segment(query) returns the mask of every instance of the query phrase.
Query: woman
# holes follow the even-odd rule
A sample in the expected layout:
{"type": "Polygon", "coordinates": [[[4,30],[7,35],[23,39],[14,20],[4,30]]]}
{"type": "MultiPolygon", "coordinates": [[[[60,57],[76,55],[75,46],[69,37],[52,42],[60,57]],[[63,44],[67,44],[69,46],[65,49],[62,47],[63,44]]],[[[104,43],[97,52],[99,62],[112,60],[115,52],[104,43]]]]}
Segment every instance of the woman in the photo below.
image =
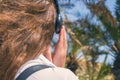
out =
{"type": "Polygon", "coordinates": [[[64,68],[59,68],[62,67],[63,67],[65,63],[65,58],[67,49],[67,45],[65,32],[65,28],[63,26],[60,32],[59,42],[58,43],[55,50],[53,57],[51,55],[49,46],[53,36],[54,31],[55,31],[54,27],[55,27],[56,14],[54,2],[53,0],[0,0],[0,80],[13,80],[17,78],[24,70],[34,65],[43,64],[52,66],[51,68],[47,68],[36,72],[31,75],[26,79],[29,80],[50,80],[48,79],[55,80],[77,80],[76,76],[70,71],[64,68]]]}

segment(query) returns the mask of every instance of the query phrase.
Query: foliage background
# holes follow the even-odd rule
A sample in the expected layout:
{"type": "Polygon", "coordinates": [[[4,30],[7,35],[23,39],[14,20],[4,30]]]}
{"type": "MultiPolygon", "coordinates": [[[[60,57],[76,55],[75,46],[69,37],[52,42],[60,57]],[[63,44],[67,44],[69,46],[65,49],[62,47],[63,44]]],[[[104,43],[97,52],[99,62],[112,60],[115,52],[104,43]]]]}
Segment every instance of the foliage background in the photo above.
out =
{"type": "MultiPolygon", "coordinates": [[[[58,0],[60,5],[61,13],[64,19],[64,22],[66,26],[68,41],[68,53],[67,58],[66,67],[72,70],[78,76],[80,80],[114,80],[114,78],[113,73],[114,73],[116,80],[120,80],[119,74],[120,74],[119,68],[120,68],[119,58],[120,48],[120,0],[58,0]]],[[[56,41],[54,38],[53,43],[56,43],[56,41]]]]}

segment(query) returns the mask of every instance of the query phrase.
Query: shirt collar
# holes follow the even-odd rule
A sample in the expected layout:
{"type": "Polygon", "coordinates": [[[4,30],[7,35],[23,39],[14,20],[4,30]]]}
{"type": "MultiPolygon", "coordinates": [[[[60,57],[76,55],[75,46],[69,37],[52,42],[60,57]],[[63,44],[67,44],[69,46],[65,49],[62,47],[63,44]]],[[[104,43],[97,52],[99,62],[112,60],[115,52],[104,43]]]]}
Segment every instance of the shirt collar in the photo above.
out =
{"type": "Polygon", "coordinates": [[[53,63],[46,58],[43,54],[41,54],[38,56],[38,60],[39,59],[44,63],[47,65],[50,65],[56,67],[53,63]]]}

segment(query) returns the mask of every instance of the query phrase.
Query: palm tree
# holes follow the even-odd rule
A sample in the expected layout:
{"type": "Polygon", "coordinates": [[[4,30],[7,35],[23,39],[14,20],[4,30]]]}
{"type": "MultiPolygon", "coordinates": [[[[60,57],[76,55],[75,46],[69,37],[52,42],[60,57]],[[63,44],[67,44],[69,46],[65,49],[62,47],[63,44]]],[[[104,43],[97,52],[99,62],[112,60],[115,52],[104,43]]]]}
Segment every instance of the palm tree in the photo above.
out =
{"type": "MultiPolygon", "coordinates": [[[[91,13],[89,18],[87,15],[85,19],[78,20],[74,22],[69,22],[67,18],[66,21],[66,23],[68,32],[71,38],[72,50],[71,54],[69,54],[70,60],[68,63],[67,67],[69,67],[72,65],[76,65],[73,69],[73,72],[77,72],[78,69],[74,69],[78,67],[81,72],[85,72],[81,75],[80,73],[80,78],[83,80],[87,80],[85,79],[92,80],[99,80],[103,79],[107,80],[104,78],[108,75],[111,75],[111,66],[107,65],[106,66],[106,61],[109,54],[109,52],[114,53],[115,53],[114,55],[116,59],[114,64],[114,68],[112,70],[115,75],[116,80],[120,79],[118,75],[119,75],[119,70],[120,66],[118,63],[120,62],[119,60],[120,56],[119,52],[120,54],[120,24],[119,26],[120,18],[120,0],[117,0],[116,3],[117,4],[116,8],[116,12],[115,12],[117,17],[115,18],[108,9],[105,4],[105,0],[98,0],[98,2],[94,2],[97,0],[83,0],[83,1],[86,5],[89,10],[90,10],[91,13]],[[84,53],[84,59],[82,63],[81,60],[76,59],[76,55],[78,50],[82,50],[80,51],[84,53]],[[105,55],[105,58],[101,66],[97,66],[99,65],[96,61],[100,55],[105,55]],[[99,51],[99,47],[101,47],[102,46],[106,46],[110,48],[110,50],[106,51],[99,51]],[[99,24],[93,24],[89,21],[96,17],[98,18],[96,20],[100,22],[99,24]],[[71,64],[69,66],[69,63],[73,63],[74,60],[75,62],[75,64],[71,64]],[[87,67],[82,67],[82,66],[86,66],[87,67]],[[113,41],[113,43],[110,42],[113,41]],[[80,25],[75,25],[78,24],[80,25]],[[101,29],[103,28],[104,30],[101,29]],[[76,63],[78,64],[77,66],[76,63]]],[[[113,79],[112,77],[111,80],[113,79]]]]}
{"type": "MultiPolygon", "coordinates": [[[[105,1],[101,0],[99,3],[95,4],[90,4],[86,3],[86,4],[91,11],[94,15],[98,15],[97,16],[102,23],[105,27],[107,29],[106,32],[103,33],[109,33],[110,37],[111,35],[112,40],[114,40],[114,44],[110,45],[111,49],[115,52],[116,58],[115,56],[114,68],[112,70],[115,76],[115,79],[118,80],[120,79],[120,63],[119,65],[120,61],[119,58],[120,60],[120,24],[117,22],[120,22],[120,0],[117,0],[116,3],[117,4],[116,9],[116,14],[117,18],[115,19],[111,14],[109,10],[105,7],[104,2],[105,1]]],[[[104,40],[108,43],[108,40],[107,39],[104,40]]],[[[109,36],[105,37],[107,38],[109,36]]]]}
{"type": "Polygon", "coordinates": [[[119,33],[120,29],[120,0],[117,0],[116,3],[116,13],[115,11],[116,15],[116,18],[118,22],[118,29],[117,27],[118,31],[117,29],[118,32],[116,33],[118,38],[119,39],[117,39],[115,44],[118,51],[116,54],[114,65],[113,69],[112,70],[114,74],[115,78],[115,80],[119,80],[120,78],[120,31],[119,33]]]}

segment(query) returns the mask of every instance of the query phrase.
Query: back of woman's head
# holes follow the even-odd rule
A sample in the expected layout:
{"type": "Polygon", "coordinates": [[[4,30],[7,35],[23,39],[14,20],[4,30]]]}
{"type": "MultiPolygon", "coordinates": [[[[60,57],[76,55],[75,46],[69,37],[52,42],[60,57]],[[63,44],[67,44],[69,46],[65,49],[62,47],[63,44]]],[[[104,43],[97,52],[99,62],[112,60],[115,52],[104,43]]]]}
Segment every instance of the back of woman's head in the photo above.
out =
{"type": "Polygon", "coordinates": [[[52,0],[0,0],[0,80],[13,80],[14,77],[17,71],[22,64],[29,60],[34,58],[39,55],[39,54],[44,52],[45,48],[48,44],[50,44],[54,31],[55,14],[55,10],[54,5],[52,0]]]}

